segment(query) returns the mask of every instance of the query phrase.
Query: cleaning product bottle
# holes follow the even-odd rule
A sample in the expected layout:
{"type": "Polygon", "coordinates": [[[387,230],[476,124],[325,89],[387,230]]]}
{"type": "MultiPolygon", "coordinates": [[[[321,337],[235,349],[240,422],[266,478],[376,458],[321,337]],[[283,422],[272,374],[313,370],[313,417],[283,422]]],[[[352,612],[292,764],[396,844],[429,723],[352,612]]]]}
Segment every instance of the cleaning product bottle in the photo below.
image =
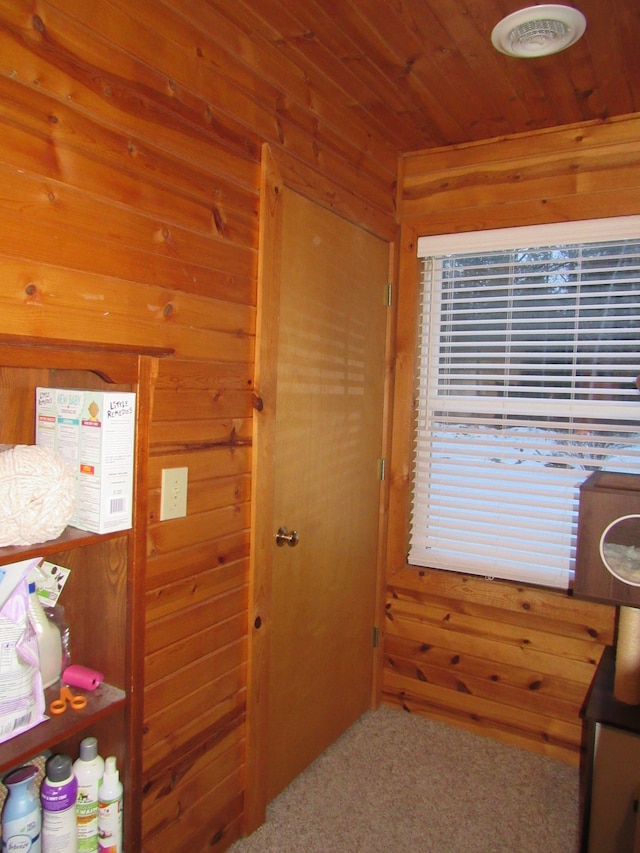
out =
{"type": "Polygon", "coordinates": [[[35,765],[26,765],[9,773],[4,779],[8,794],[3,806],[1,822],[2,826],[2,851],[19,850],[25,853],[41,853],[41,810],[36,781],[38,769],[35,765]]]}
{"type": "Polygon", "coordinates": [[[77,825],[78,853],[98,853],[98,794],[104,772],[104,760],[98,753],[98,745],[96,737],[87,737],[80,742],[79,757],[74,763],[73,767],[78,783],[77,808],[77,825]]]}
{"type": "Polygon", "coordinates": [[[108,756],[105,761],[103,780],[99,788],[98,835],[99,848],[100,853],[122,853],[123,837],[123,788],[116,765],[116,756],[108,756]]]}
{"type": "Polygon", "coordinates": [[[41,786],[40,795],[42,806],[42,853],[77,853],[77,823],[76,819],[77,781],[73,772],[72,761],[69,756],[57,754],[50,757],[46,763],[46,775],[41,786]]]}
{"type": "Polygon", "coordinates": [[[35,582],[29,582],[29,598],[28,611],[30,623],[36,633],[37,637],[42,683],[44,688],[48,687],[60,678],[62,663],[62,645],[60,631],[56,624],[48,618],[38,597],[35,582]]]}

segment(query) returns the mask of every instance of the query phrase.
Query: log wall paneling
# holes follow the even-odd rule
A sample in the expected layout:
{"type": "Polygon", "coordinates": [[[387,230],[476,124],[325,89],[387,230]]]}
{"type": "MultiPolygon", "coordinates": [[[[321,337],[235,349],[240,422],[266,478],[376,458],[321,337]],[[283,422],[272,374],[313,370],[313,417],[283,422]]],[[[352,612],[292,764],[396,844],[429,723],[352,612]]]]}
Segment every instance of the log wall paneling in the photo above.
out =
{"type": "Polygon", "coordinates": [[[167,835],[176,845],[199,839],[238,835],[242,817],[247,648],[247,600],[251,471],[251,415],[254,395],[250,368],[234,362],[169,362],[158,378],[155,395],[149,479],[148,557],[146,597],[146,643],[143,754],[143,836],[148,850],[165,849],[167,835]],[[160,523],[159,519],[161,473],[163,468],[188,467],[187,517],[160,523]]]}
{"type": "Polygon", "coordinates": [[[388,583],[383,700],[572,763],[579,762],[582,732],[580,712],[603,648],[614,641],[615,608],[583,602],[565,593],[429,570],[419,572],[406,566],[416,334],[417,279],[416,242],[419,236],[640,213],[640,117],[635,116],[403,155],[400,162],[398,205],[402,227],[399,279],[397,342],[388,542],[388,583]]]}
{"type": "Polygon", "coordinates": [[[396,232],[394,189],[398,152],[369,130],[359,116],[332,103],[332,87],[318,87],[269,41],[256,42],[250,24],[226,4],[192,3],[185,0],[106,0],[97,4],[68,0],[0,0],[0,325],[3,331],[29,338],[49,337],[175,350],[158,374],[150,432],[148,514],[141,541],[146,544],[145,612],[142,619],[145,649],[142,722],[142,832],[144,851],[225,850],[241,832],[244,806],[247,607],[253,413],[260,404],[253,387],[258,257],[261,147],[266,143],[279,150],[290,185],[389,240],[396,232]],[[161,470],[167,467],[189,468],[188,515],[183,519],[159,522],[161,470]]]}
{"type": "MultiPolygon", "coordinates": [[[[272,145],[288,185],[389,241],[397,234],[396,203],[403,211],[405,242],[421,220],[463,229],[520,215],[523,221],[576,215],[572,197],[609,214],[639,205],[633,144],[638,124],[622,121],[586,126],[580,145],[571,133],[535,136],[540,158],[526,163],[529,139],[499,143],[500,150],[519,145],[523,162],[504,156],[505,171],[493,187],[473,161],[500,177],[489,147],[471,147],[468,155],[439,149],[431,165],[404,157],[400,166],[407,195],[394,197],[398,152],[383,116],[374,127],[344,92],[324,70],[303,73],[298,63],[311,44],[282,49],[250,4],[175,0],[105,0],[97,5],[74,0],[0,0],[0,327],[11,334],[175,350],[160,366],[150,436],[146,587],[143,752],[143,850],[226,849],[242,830],[244,780],[247,600],[252,423],[256,398],[253,385],[261,146],[272,145]],[[188,516],[171,522],[158,521],[160,471],[163,467],[189,467],[188,516]],[[439,170],[445,181],[449,155],[465,159],[457,184],[462,193],[450,210],[442,187],[436,209],[420,210],[420,199],[432,195],[439,170]],[[512,197],[507,208],[502,190],[537,186],[538,194],[548,187],[549,203],[512,197]],[[566,150],[591,151],[576,163],[540,145],[566,138],[566,150]],[[553,172],[536,173],[544,162],[563,162],[564,178],[556,185],[553,172]],[[528,165],[526,182],[509,169],[528,165]]],[[[406,351],[408,318],[398,302],[396,380],[402,389],[411,360],[406,351]]],[[[389,505],[391,554],[398,526],[396,504],[389,505]]],[[[407,279],[406,262],[399,258],[401,285],[407,279]]]]}
{"type": "Polygon", "coordinates": [[[578,601],[560,593],[433,570],[417,571],[408,568],[391,578],[388,588],[383,696],[385,702],[571,763],[578,763],[582,740],[581,708],[604,646],[612,643],[614,622],[610,608],[578,601]]]}
{"type": "Polygon", "coordinates": [[[603,122],[592,122],[559,129],[499,138],[481,143],[429,150],[401,156],[398,192],[398,206],[401,222],[426,235],[624,215],[638,212],[640,208],[640,153],[638,149],[640,116],[634,115],[603,122]]]}

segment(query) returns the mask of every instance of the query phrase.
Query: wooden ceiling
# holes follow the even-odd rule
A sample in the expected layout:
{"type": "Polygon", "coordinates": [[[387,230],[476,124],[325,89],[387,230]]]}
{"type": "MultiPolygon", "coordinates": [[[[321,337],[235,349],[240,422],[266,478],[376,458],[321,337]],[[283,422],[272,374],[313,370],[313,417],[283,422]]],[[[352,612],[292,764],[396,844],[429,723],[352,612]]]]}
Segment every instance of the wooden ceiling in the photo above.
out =
{"type": "Polygon", "coordinates": [[[587,19],[587,30],[581,41],[554,56],[516,60],[497,52],[491,45],[491,30],[503,16],[531,4],[520,0],[235,0],[222,4],[208,0],[243,29],[253,40],[278,51],[303,74],[309,89],[359,117],[372,132],[399,153],[632,113],[640,110],[640,0],[565,0],[581,10],[587,19]]]}

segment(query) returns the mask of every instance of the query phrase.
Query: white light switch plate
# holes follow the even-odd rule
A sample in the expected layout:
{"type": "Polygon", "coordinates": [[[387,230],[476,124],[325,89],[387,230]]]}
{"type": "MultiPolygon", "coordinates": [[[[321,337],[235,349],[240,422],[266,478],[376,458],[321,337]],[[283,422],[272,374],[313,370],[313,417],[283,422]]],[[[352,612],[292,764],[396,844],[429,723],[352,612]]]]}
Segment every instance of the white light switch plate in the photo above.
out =
{"type": "Polygon", "coordinates": [[[160,521],[185,517],[187,513],[188,468],[184,467],[162,469],[161,494],[160,521]]]}

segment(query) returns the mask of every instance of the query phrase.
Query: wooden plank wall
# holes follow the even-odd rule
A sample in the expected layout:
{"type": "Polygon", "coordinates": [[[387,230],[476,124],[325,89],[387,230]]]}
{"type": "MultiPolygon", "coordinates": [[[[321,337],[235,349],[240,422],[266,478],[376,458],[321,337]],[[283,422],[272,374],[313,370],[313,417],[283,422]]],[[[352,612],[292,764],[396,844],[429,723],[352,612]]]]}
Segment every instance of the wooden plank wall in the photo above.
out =
{"type": "MultiPolygon", "coordinates": [[[[174,348],[176,356],[161,363],[154,408],[150,463],[144,732],[144,851],[226,848],[240,831],[243,803],[245,659],[251,417],[257,390],[252,386],[257,263],[260,150],[265,141],[278,149],[288,183],[389,240],[395,233],[393,186],[397,156],[365,129],[325,79],[314,87],[268,40],[253,44],[249,6],[213,0],[197,4],[189,0],[0,0],[0,328],[7,333],[174,348]],[[187,519],[158,522],[160,470],[179,465],[190,468],[187,519]]],[[[561,183],[587,199],[590,182],[604,203],[622,197],[637,173],[630,152],[637,124],[611,123],[617,136],[598,151],[587,148],[578,170],[565,159],[561,183]]],[[[459,222],[477,226],[475,193],[483,186],[495,195],[493,206],[485,202],[488,219],[500,221],[502,183],[481,178],[487,167],[467,166],[457,185],[467,204],[451,204],[459,222]]],[[[528,167],[548,189],[554,186],[554,150],[549,150],[528,167]]],[[[441,163],[415,160],[419,175],[448,173],[445,151],[441,163]]],[[[436,187],[411,187],[414,220],[420,220],[419,198],[435,197],[436,187]]],[[[521,189],[527,183],[505,169],[506,182],[521,189]]],[[[401,380],[407,362],[400,328],[401,380]]],[[[447,208],[446,188],[440,188],[439,204],[447,208]]],[[[405,181],[410,182],[409,159],[404,164],[405,181]]]]}
{"type": "Polygon", "coordinates": [[[635,117],[405,155],[401,160],[398,200],[402,228],[393,437],[388,542],[388,585],[383,698],[387,702],[573,763],[579,762],[581,742],[580,710],[603,647],[614,642],[615,608],[580,601],[564,593],[432,570],[418,572],[406,566],[415,333],[416,277],[416,238],[424,235],[640,213],[640,117],[635,117]]]}
{"type": "Polygon", "coordinates": [[[175,348],[175,357],[162,361],[154,401],[150,462],[143,752],[145,852],[225,849],[240,832],[243,807],[244,733],[252,417],[257,393],[253,380],[261,146],[266,142],[277,149],[289,184],[384,237],[396,233],[394,186],[398,156],[363,128],[326,81],[317,87],[267,41],[252,44],[250,13],[230,2],[179,0],[0,0],[0,328],[16,334],[175,348]],[[159,522],[160,470],[178,465],[189,468],[188,513],[186,519],[159,522]]]}
{"type": "Polygon", "coordinates": [[[604,645],[612,642],[613,609],[577,601],[566,595],[540,589],[435,570],[406,570],[391,578],[388,587],[383,698],[385,702],[574,764],[578,762],[583,737],[579,713],[604,645]]]}

